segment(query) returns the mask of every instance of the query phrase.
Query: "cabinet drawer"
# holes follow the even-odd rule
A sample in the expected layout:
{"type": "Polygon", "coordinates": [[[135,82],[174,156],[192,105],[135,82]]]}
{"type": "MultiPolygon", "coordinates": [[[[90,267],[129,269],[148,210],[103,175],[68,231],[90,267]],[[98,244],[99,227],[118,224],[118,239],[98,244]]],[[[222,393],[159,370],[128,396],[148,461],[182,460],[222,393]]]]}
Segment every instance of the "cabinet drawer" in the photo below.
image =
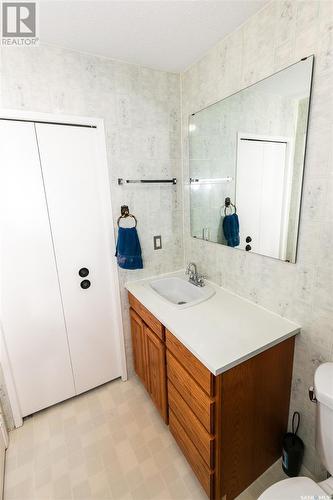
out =
{"type": "Polygon", "coordinates": [[[214,437],[209,434],[192,411],[176,389],[174,387],[170,381],[168,383],[169,408],[175,415],[180,423],[186,430],[188,436],[199,452],[204,459],[209,468],[214,468],[214,437]]]}
{"type": "Polygon", "coordinates": [[[152,313],[148,310],[129,292],[128,295],[130,305],[138,314],[142,319],[161,339],[161,340],[165,340],[165,329],[163,325],[154,317],[152,313]]]}
{"type": "Polygon", "coordinates": [[[168,350],[167,353],[167,377],[203,425],[208,432],[212,434],[214,431],[214,402],[194,380],[178,361],[174,357],[168,350]]]}
{"type": "Polygon", "coordinates": [[[171,332],[167,330],[166,333],[166,340],[167,348],[173,353],[176,358],[192,376],[196,381],[205,391],[209,396],[214,396],[214,375],[191,353],[171,332]]]}
{"type": "Polygon", "coordinates": [[[187,435],[186,432],[172,411],[170,411],[169,418],[169,422],[170,430],[182,451],[202,485],[209,498],[213,498],[214,474],[209,468],[194,445],[187,435]]]}

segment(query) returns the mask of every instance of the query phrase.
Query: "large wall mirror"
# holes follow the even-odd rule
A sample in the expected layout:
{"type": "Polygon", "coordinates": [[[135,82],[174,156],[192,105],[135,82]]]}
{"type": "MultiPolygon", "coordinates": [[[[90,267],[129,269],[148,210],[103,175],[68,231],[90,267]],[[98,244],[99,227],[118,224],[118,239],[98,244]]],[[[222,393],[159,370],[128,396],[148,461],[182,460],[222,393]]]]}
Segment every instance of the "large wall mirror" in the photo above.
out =
{"type": "Polygon", "coordinates": [[[296,255],[301,198],[313,64],[313,55],[279,72],[190,116],[189,124],[190,179],[191,201],[191,233],[193,237],[203,239],[290,262],[296,262],[296,255]]]}

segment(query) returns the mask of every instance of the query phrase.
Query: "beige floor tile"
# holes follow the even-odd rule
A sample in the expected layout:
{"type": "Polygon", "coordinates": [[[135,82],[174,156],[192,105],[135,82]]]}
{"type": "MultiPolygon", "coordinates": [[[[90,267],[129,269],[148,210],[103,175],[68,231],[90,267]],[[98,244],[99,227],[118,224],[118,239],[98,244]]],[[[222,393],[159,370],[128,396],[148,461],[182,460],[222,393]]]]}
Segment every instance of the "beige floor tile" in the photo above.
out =
{"type": "MultiPolygon", "coordinates": [[[[92,495],[93,499],[96,493],[98,492],[103,492],[108,491],[110,495],[110,482],[105,470],[101,471],[103,472],[99,472],[93,475],[89,476],[89,482],[92,495]]],[[[118,477],[122,479],[122,476],[118,477]]]]}
{"type": "Polygon", "coordinates": [[[111,495],[112,493],[113,498],[118,499],[122,499],[127,497],[130,496],[130,491],[128,485],[124,480],[125,479],[121,478],[119,479],[115,479],[110,485],[111,495]]]}
{"type": "Polygon", "coordinates": [[[67,474],[61,477],[55,481],[53,481],[51,494],[54,499],[57,500],[71,500],[72,498],[72,493],[70,476],[71,475],[67,474]]]}
{"type": "MultiPolygon", "coordinates": [[[[184,482],[181,478],[180,478],[168,485],[168,493],[170,494],[170,498],[172,498],[172,500],[190,500],[190,493],[184,482]]],[[[200,488],[201,490],[201,488],[198,484],[198,488],[200,488]]]]}
{"type": "Polygon", "coordinates": [[[34,489],[40,489],[45,486],[46,486],[51,483],[53,478],[52,474],[52,470],[51,467],[47,466],[43,468],[34,469],[34,489]]]}
{"type": "MultiPolygon", "coordinates": [[[[25,421],[24,426],[10,433],[10,446],[7,453],[4,500],[204,500],[206,495],[155,408],[145,390],[135,377],[125,383],[117,380],[36,414],[25,421]]],[[[254,500],[271,484],[285,477],[281,469],[281,464],[277,463],[243,493],[238,500],[254,500]]]]}
{"type": "Polygon", "coordinates": [[[144,483],[142,483],[134,489],[131,493],[132,500],[147,500],[149,496],[149,491],[146,484],[144,483]]]}
{"type": "Polygon", "coordinates": [[[92,494],[90,486],[89,481],[86,480],[78,484],[72,488],[72,492],[73,500],[84,500],[92,498],[92,494]]]}

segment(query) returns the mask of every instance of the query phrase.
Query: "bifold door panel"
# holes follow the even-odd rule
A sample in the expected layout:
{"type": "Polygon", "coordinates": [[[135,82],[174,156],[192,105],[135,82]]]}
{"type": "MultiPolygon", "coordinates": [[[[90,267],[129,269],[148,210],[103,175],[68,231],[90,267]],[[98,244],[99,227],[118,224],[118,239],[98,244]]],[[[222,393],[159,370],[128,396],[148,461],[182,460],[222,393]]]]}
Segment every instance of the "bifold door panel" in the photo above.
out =
{"type": "Polygon", "coordinates": [[[4,332],[22,415],[27,415],[74,395],[74,386],[57,274],[37,145],[34,124],[11,121],[0,121],[0,209],[1,231],[1,310],[4,332]]]}
{"type": "Polygon", "coordinates": [[[36,124],[37,137],[44,179],[63,301],[76,390],[79,393],[101,384],[120,375],[119,359],[112,316],[112,274],[110,264],[111,258],[107,236],[104,206],[105,202],[99,188],[100,160],[97,145],[96,129],[86,127],[64,126],[45,124],[36,124]],[[85,267],[89,274],[83,277],[78,273],[85,267]]]}
{"type": "Polygon", "coordinates": [[[24,416],[97,386],[121,375],[119,346],[116,338],[115,313],[115,293],[107,217],[110,203],[104,188],[108,183],[101,159],[96,128],[0,120],[0,139],[1,277],[1,313],[3,317],[5,337],[21,410],[24,416]]]}

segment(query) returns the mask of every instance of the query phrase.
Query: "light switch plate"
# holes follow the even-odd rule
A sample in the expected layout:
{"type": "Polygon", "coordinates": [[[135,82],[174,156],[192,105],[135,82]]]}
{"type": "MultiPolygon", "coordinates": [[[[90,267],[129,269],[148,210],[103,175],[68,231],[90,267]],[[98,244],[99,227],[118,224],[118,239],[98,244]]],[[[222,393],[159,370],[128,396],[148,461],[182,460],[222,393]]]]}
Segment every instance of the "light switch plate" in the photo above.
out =
{"type": "Polygon", "coordinates": [[[161,235],[158,235],[153,237],[154,245],[154,250],[162,249],[162,240],[161,235]]]}

